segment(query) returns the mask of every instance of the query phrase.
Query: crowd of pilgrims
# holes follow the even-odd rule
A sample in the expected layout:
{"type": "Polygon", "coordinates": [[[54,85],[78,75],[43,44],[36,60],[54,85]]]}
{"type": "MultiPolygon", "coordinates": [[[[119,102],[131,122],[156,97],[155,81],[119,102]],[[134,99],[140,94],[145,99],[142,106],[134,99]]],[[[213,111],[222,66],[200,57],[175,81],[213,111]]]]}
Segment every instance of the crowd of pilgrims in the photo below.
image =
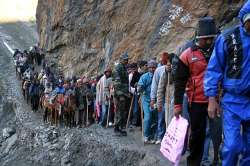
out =
{"type": "Polygon", "coordinates": [[[240,24],[222,32],[216,27],[215,18],[208,16],[199,18],[194,38],[188,41],[178,49],[177,54],[162,52],[159,57],[151,59],[147,61],[141,60],[135,63],[129,63],[129,54],[126,52],[120,55],[119,63],[115,64],[112,69],[108,65],[103,72],[93,77],[81,76],[72,76],[72,78],[64,78],[62,74],[54,74],[47,62],[42,49],[35,46],[28,51],[15,50],[14,57],[16,68],[16,73],[21,82],[21,88],[25,99],[34,111],[43,110],[43,121],[52,125],[72,127],[86,127],[96,122],[104,128],[113,127],[116,136],[127,136],[127,128],[133,128],[137,127],[141,129],[144,144],[166,144],[162,139],[166,138],[165,131],[171,119],[177,121],[180,116],[188,120],[189,125],[183,150],[183,155],[188,149],[187,166],[214,165],[220,165],[220,155],[223,166],[236,165],[240,157],[240,165],[250,165],[250,152],[249,148],[250,132],[249,96],[250,92],[249,70],[250,12],[250,0],[247,0],[239,12],[240,24]],[[209,158],[210,141],[213,143],[213,159],[212,164],[209,158]]]}
{"type": "MultiPolygon", "coordinates": [[[[112,127],[114,124],[116,108],[114,101],[114,90],[112,80],[112,69],[107,67],[102,74],[89,78],[85,76],[74,76],[71,78],[66,78],[62,75],[56,76],[46,62],[45,57],[41,49],[34,45],[29,51],[25,50],[23,52],[17,49],[15,51],[13,56],[16,67],[16,72],[17,76],[21,81],[21,87],[23,96],[26,102],[31,105],[32,110],[35,111],[42,110],[43,114],[43,121],[52,125],[61,125],[69,127],[85,127],[97,122],[103,127],[112,127]]],[[[129,80],[128,99],[126,107],[126,123],[122,124],[122,129],[128,128],[141,127],[143,118],[149,122],[144,123],[144,128],[147,127],[150,133],[153,129],[155,137],[149,139],[149,137],[144,140],[145,143],[155,143],[159,144],[165,132],[165,124],[164,115],[158,119],[156,115],[152,116],[144,115],[140,108],[142,107],[139,90],[141,91],[138,85],[141,76],[149,70],[152,70],[152,74],[157,67],[158,67],[162,70],[168,61],[168,54],[163,52],[159,65],[155,60],[146,61],[142,60],[135,63],[127,64],[127,72],[129,80]]],[[[158,102],[160,108],[163,102],[160,96],[158,102]]],[[[151,103],[152,108],[157,107],[157,103],[151,103]]],[[[144,93],[150,93],[151,89],[146,89],[144,93]]],[[[157,89],[154,93],[156,99],[157,97],[157,89]]],[[[166,93],[161,89],[162,96],[166,93]]],[[[159,82],[160,77],[155,81],[159,82]]]]}
{"type": "MultiPolygon", "coordinates": [[[[129,129],[139,128],[142,132],[143,144],[160,144],[164,136],[166,129],[166,122],[168,125],[173,115],[173,87],[171,74],[167,74],[172,70],[171,60],[176,54],[164,52],[159,56],[159,63],[156,61],[157,57],[148,61],[141,60],[136,63],[128,63],[128,53],[121,55],[120,60],[126,67],[126,72],[128,79],[128,92],[125,105],[118,105],[121,103],[115,101],[115,92],[114,85],[116,81],[113,79],[118,76],[112,72],[117,69],[105,68],[103,73],[89,78],[85,76],[74,76],[71,78],[66,78],[62,75],[57,75],[53,73],[48,65],[44,54],[40,48],[35,46],[28,50],[21,51],[16,49],[13,55],[16,68],[16,76],[20,79],[22,92],[24,99],[31,107],[33,111],[41,110],[44,123],[55,126],[72,127],[76,127],[80,128],[89,126],[96,123],[103,128],[109,128],[114,127],[114,132],[117,133],[115,122],[116,120],[115,115],[118,110],[126,112],[119,117],[124,120],[118,130],[118,136],[126,136],[128,127],[129,129]],[[169,110],[170,115],[165,115],[165,111],[156,111],[158,110],[169,110]]],[[[184,108],[184,117],[188,118],[187,109],[184,108]]],[[[184,95],[184,103],[187,107],[187,99],[184,95]]]]}

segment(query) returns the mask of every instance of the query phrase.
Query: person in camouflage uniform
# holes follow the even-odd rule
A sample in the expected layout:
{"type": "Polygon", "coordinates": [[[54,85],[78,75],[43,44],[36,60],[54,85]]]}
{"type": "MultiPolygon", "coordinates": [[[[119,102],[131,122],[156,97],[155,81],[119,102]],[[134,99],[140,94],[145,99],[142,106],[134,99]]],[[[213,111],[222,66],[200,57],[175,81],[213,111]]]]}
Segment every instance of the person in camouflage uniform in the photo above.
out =
{"type": "Polygon", "coordinates": [[[126,66],[128,63],[128,53],[126,52],[120,56],[120,63],[116,65],[114,70],[113,73],[113,81],[114,93],[115,109],[116,107],[115,120],[114,131],[117,136],[125,136],[127,135],[126,131],[123,131],[122,128],[125,125],[127,116],[127,111],[128,105],[127,107],[127,102],[129,95],[129,84],[128,75],[127,71],[126,66]]]}
{"type": "Polygon", "coordinates": [[[75,93],[76,97],[76,103],[78,110],[77,126],[80,127],[82,127],[82,124],[83,126],[86,119],[86,117],[84,118],[85,114],[84,116],[84,110],[86,113],[87,104],[86,100],[86,96],[90,93],[86,85],[86,81],[81,79],[80,78],[77,82],[78,85],[77,85],[75,93]]]}

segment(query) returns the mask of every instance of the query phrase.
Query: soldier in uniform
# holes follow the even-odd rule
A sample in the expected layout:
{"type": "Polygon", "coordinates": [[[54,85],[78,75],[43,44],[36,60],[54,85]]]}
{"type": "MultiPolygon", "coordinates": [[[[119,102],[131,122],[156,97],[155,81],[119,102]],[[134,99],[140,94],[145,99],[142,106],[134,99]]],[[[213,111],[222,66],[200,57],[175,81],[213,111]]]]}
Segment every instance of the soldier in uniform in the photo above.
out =
{"type": "Polygon", "coordinates": [[[125,126],[127,116],[127,111],[128,105],[127,107],[127,102],[129,95],[129,85],[128,74],[126,68],[127,63],[128,65],[128,53],[126,52],[120,56],[120,60],[119,64],[116,65],[113,74],[113,81],[114,93],[115,109],[116,107],[115,120],[114,131],[117,136],[126,136],[127,134],[127,132],[121,129],[125,126]]]}
{"type": "Polygon", "coordinates": [[[80,79],[77,81],[76,94],[76,104],[78,109],[77,112],[77,121],[76,119],[77,125],[78,127],[82,127],[83,123],[83,117],[85,102],[85,91],[83,86],[82,79],[80,79]]]}

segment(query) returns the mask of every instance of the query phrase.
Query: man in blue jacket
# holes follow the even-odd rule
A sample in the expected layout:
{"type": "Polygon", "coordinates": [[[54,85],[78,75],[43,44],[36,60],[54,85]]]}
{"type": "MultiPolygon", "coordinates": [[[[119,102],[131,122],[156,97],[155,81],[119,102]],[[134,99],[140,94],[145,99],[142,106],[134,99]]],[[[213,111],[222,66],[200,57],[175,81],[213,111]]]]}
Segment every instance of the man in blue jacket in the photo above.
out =
{"type": "Polygon", "coordinates": [[[239,16],[241,21],[241,25],[228,30],[220,35],[217,39],[213,53],[210,59],[204,81],[204,89],[205,93],[209,98],[208,115],[212,118],[220,115],[220,107],[217,101],[218,91],[218,86],[220,83],[223,90],[223,97],[221,101],[221,107],[223,111],[224,144],[222,154],[222,166],[233,166],[237,165],[239,155],[242,155],[240,163],[241,165],[246,166],[250,165],[250,74],[250,8],[250,0],[248,0],[240,11],[239,16]],[[242,128],[242,135],[241,132],[241,126],[242,128]]]}
{"type": "Polygon", "coordinates": [[[156,110],[151,108],[150,105],[150,100],[151,86],[154,73],[157,66],[157,62],[153,60],[150,60],[148,63],[148,72],[142,75],[140,78],[139,83],[138,81],[137,91],[142,94],[141,101],[142,107],[144,114],[144,120],[143,118],[144,128],[143,134],[144,136],[144,143],[155,143],[156,127],[152,127],[155,122],[156,124],[156,120],[154,115],[157,113],[156,110]]]}
{"type": "Polygon", "coordinates": [[[65,94],[65,88],[63,86],[63,81],[60,80],[58,85],[55,89],[55,92],[58,94],[65,94]]]}

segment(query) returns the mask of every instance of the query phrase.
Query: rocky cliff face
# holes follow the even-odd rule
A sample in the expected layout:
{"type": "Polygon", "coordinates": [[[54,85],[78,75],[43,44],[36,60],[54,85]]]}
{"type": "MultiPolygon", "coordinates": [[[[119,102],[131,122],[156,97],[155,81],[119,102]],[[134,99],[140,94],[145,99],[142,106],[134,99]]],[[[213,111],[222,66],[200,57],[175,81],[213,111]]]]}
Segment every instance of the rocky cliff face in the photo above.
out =
{"type": "Polygon", "coordinates": [[[132,61],[136,61],[140,58],[146,59],[158,56],[161,51],[175,52],[178,46],[187,40],[194,34],[197,18],[208,15],[214,16],[219,26],[222,26],[231,21],[238,13],[239,8],[243,4],[243,0],[193,0],[191,1],[183,0],[92,0],[39,0],[37,8],[37,19],[38,31],[40,38],[40,45],[47,51],[47,55],[55,66],[56,66],[67,76],[74,74],[81,74],[83,73],[92,74],[103,69],[107,65],[112,65],[123,51],[128,51],[132,61]]]}

